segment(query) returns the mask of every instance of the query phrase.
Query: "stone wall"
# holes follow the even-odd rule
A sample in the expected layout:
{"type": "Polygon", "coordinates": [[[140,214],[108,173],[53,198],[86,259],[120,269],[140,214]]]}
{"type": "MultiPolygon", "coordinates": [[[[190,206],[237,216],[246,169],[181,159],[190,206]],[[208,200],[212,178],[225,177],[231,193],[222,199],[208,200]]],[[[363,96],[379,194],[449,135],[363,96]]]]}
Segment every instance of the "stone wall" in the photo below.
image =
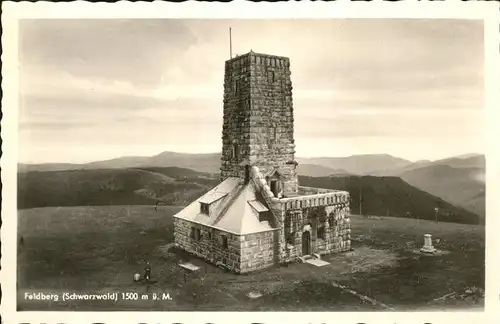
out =
{"type": "Polygon", "coordinates": [[[304,225],[310,222],[312,226],[311,235],[311,253],[325,254],[350,250],[349,193],[345,191],[306,187],[299,187],[299,192],[305,195],[279,199],[273,196],[259,168],[255,166],[251,168],[252,181],[273,213],[277,225],[280,229],[276,232],[276,255],[280,262],[291,261],[302,255],[302,234],[304,225]],[[317,229],[320,225],[324,227],[325,239],[317,239],[317,229]],[[324,216],[320,223],[315,216],[319,211],[324,216]],[[293,233],[290,244],[289,235],[293,233]]]}
{"type": "Polygon", "coordinates": [[[298,194],[302,196],[311,195],[323,194],[327,193],[336,192],[336,190],[327,189],[310,187],[300,186],[298,188],[298,194]]]}
{"type": "Polygon", "coordinates": [[[251,77],[251,103],[252,111],[250,117],[251,130],[250,161],[254,161],[264,174],[270,171],[274,166],[283,178],[282,183],[285,194],[297,192],[298,183],[294,164],[285,164],[295,160],[294,127],[291,74],[289,59],[280,57],[259,54],[251,55],[252,72],[251,77]]]}
{"type": "Polygon", "coordinates": [[[241,178],[244,173],[242,164],[256,165],[265,173],[276,169],[282,177],[282,185],[285,193],[297,193],[298,185],[295,162],[294,126],[290,62],[288,58],[252,53],[228,60],[225,67],[223,132],[222,137],[223,144],[221,166],[221,179],[232,176],[241,178]],[[235,146],[237,153],[235,157],[235,146]]]}
{"type": "Polygon", "coordinates": [[[303,251],[302,240],[306,225],[310,224],[310,229],[308,229],[310,236],[310,254],[318,254],[322,255],[331,253],[349,251],[351,247],[350,236],[350,227],[348,201],[325,206],[307,207],[296,209],[289,209],[285,211],[284,220],[283,235],[282,239],[285,243],[281,253],[282,262],[291,261],[303,255],[303,251]],[[318,237],[318,230],[323,227],[323,237],[318,237]]]}
{"type": "Polygon", "coordinates": [[[239,272],[241,260],[241,245],[240,236],[219,230],[196,223],[187,221],[179,218],[174,218],[174,234],[175,246],[179,247],[186,251],[217,265],[221,264],[231,271],[239,272]],[[191,228],[200,229],[201,235],[200,240],[191,237],[191,228]],[[222,237],[227,237],[227,249],[222,245],[222,237]]]}
{"type": "Polygon", "coordinates": [[[258,233],[244,235],[240,237],[242,243],[241,247],[241,273],[243,273],[263,269],[274,265],[277,260],[275,259],[276,245],[274,244],[275,240],[276,231],[267,231],[258,233]]]}
{"type": "Polygon", "coordinates": [[[221,175],[222,181],[228,177],[237,177],[241,176],[241,170],[240,165],[245,156],[249,155],[249,149],[250,139],[248,135],[250,132],[250,99],[251,89],[250,84],[251,80],[250,59],[248,55],[246,55],[227,61],[225,65],[224,88],[223,111],[222,151],[221,164],[221,175]]]}
{"type": "Polygon", "coordinates": [[[248,272],[266,268],[275,264],[276,260],[275,255],[275,240],[276,230],[245,235],[239,235],[222,231],[211,227],[177,218],[174,219],[175,246],[179,247],[186,251],[195,255],[215,265],[221,265],[230,270],[239,273],[248,272]],[[200,229],[201,235],[199,240],[191,236],[191,228],[200,229]],[[222,244],[222,237],[227,237],[227,249],[222,244]]]}
{"type": "Polygon", "coordinates": [[[349,205],[346,201],[335,205],[325,207],[326,217],[326,222],[323,224],[325,228],[325,238],[321,240],[316,241],[316,253],[321,254],[349,251],[351,248],[351,234],[349,214],[349,205]]]}

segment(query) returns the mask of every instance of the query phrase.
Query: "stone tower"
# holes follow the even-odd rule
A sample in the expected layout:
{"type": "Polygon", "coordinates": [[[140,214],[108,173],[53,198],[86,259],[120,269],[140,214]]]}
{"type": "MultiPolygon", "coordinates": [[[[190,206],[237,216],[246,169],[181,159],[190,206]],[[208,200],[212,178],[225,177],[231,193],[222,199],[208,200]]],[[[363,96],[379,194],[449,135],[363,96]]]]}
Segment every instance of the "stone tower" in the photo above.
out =
{"type": "Polygon", "coordinates": [[[214,264],[239,273],[245,273],[266,268],[275,264],[299,260],[306,261],[330,253],[350,250],[349,193],[345,191],[299,186],[296,171],[292,95],[289,58],[251,53],[228,60],[225,65],[224,100],[221,169],[221,183],[207,192],[174,215],[174,229],[175,245],[214,264]]]}
{"type": "Polygon", "coordinates": [[[224,96],[223,107],[223,119],[221,173],[222,180],[231,177],[239,177],[247,180],[249,176],[249,167],[256,166],[264,173],[269,184],[275,193],[284,196],[296,196],[298,189],[295,155],[292,91],[290,64],[289,58],[251,52],[244,55],[233,58],[225,62],[224,96]]]}

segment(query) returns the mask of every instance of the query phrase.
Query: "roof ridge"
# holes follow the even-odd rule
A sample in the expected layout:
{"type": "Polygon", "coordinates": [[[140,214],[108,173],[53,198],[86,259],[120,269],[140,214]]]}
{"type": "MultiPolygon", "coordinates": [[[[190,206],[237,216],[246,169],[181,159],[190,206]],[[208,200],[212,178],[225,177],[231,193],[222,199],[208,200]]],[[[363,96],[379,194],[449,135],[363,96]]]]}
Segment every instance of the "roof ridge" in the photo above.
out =
{"type": "Polygon", "coordinates": [[[216,225],[223,217],[225,215],[236,199],[242,192],[245,187],[245,185],[243,184],[239,184],[236,190],[234,190],[232,194],[228,194],[227,199],[227,200],[224,204],[224,205],[220,210],[219,214],[216,218],[212,224],[212,225],[216,225]]]}

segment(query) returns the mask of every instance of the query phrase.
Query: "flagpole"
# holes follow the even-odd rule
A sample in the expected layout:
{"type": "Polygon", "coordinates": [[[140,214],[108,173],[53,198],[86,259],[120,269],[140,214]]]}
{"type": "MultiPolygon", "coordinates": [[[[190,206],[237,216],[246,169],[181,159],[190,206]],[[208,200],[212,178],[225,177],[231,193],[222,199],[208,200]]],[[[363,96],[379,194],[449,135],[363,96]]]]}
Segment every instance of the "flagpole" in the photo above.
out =
{"type": "Polygon", "coordinates": [[[232,29],[230,26],[229,31],[229,47],[230,55],[230,59],[232,59],[232,37],[231,33],[232,29]]]}

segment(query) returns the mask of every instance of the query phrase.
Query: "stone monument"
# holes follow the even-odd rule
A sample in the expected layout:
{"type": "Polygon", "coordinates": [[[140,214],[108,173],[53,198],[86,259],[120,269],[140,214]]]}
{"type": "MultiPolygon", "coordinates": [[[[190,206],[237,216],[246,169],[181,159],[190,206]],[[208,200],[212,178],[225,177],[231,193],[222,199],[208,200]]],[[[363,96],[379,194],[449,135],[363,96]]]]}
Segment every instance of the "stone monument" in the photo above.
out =
{"type": "Polygon", "coordinates": [[[424,237],[424,245],[420,250],[421,252],[428,253],[435,253],[436,251],[432,244],[432,235],[428,234],[425,234],[424,237]]]}

